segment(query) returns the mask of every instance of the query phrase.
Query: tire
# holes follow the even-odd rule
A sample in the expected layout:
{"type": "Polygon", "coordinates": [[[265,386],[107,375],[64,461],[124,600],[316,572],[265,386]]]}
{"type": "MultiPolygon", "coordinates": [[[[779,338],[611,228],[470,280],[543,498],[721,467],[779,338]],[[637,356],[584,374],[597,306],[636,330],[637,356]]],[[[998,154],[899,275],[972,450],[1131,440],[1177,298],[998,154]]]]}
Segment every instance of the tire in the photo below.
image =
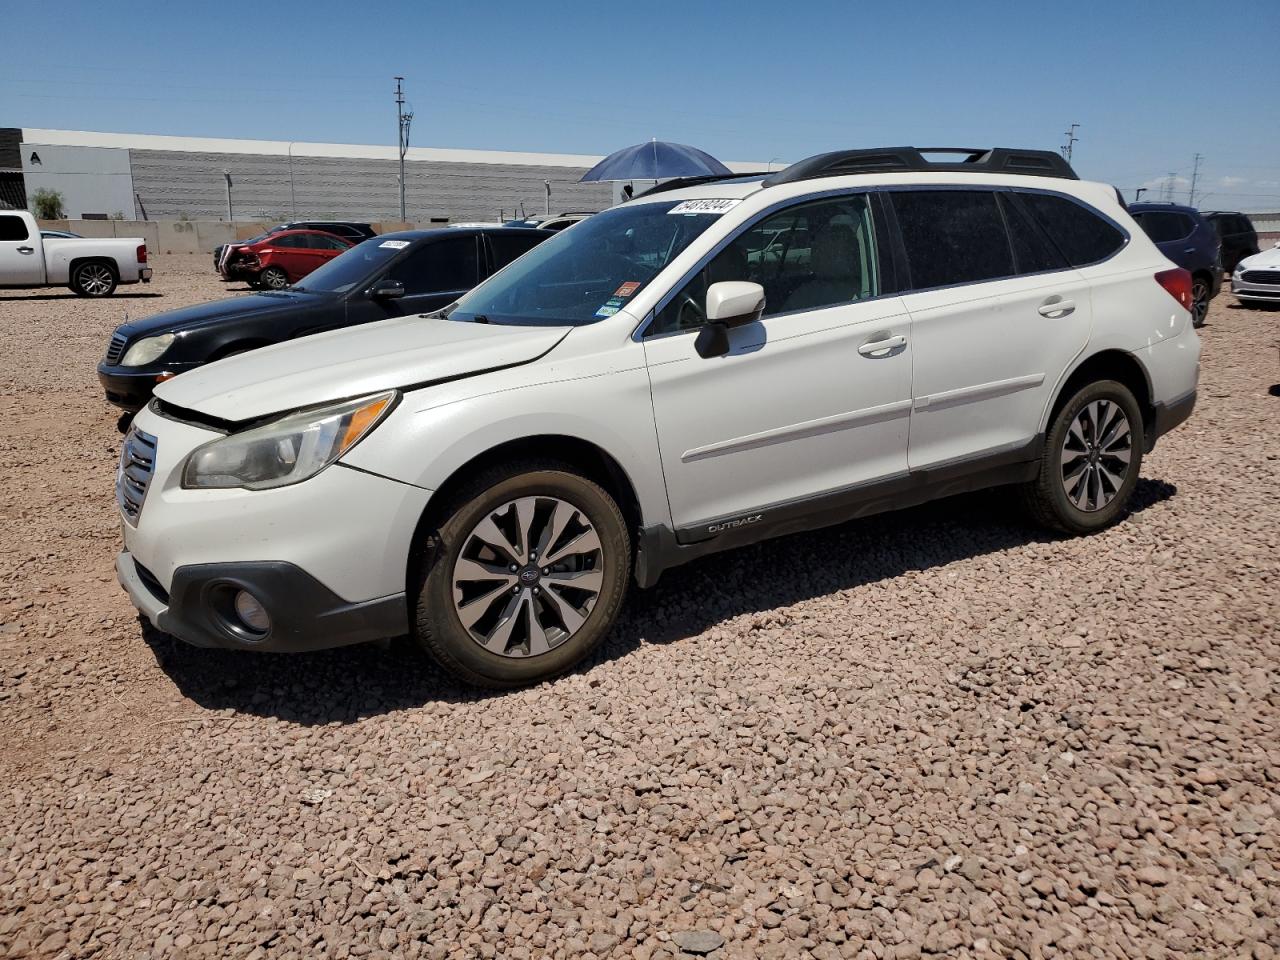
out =
{"type": "Polygon", "coordinates": [[[258,276],[257,281],[261,288],[272,290],[281,290],[291,285],[288,277],[281,268],[272,266],[265,269],[258,276]]]}
{"type": "Polygon", "coordinates": [[[114,266],[102,261],[89,261],[77,265],[72,271],[68,285],[76,295],[91,298],[110,296],[116,288],[118,280],[114,266]]]}
{"type": "Polygon", "coordinates": [[[1194,328],[1200,328],[1205,325],[1211,297],[1210,293],[1211,285],[1209,279],[1201,275],[1193,275],[1192,284],[1192,320],[1194,328]]]}
{"type": "Polygon", "coordinates": [[[424,544],[412,567],[416,570],[414,637],[449,673],[470,684],[499,690],[548,680],[572,668],[597,648],[614,624],[628,588],[632,556],[628,527],[616,502],[605,490],[562,463],[527,462],[502,465],[484,472],[446,508],[446,519],[424,544]],[[547,568],[539,566],[537,547],[555,561],[547,568]],[[531,534],[512,536],[517,528],[531,534]]]}
{"type": "Polygon", "coordinates": [[[1022,487],[1023,500],[1031,516],[1042,525],[1071,534],[1089,534],[1114,524],[1124,513],[1140,475],[1145,439],[1141,411],[1131,391],[1120,382],[1108,380],[1088,384],[1074,394],[1056,415],[1048,431],[1037,477],[1022,487]],[[1100,418],[1104,425],[1101,443],[1094,446],[1093,418],[1100,418]],[[1116,413],[1123,416],[1128,438],[1117,422],[1116,413]]]}

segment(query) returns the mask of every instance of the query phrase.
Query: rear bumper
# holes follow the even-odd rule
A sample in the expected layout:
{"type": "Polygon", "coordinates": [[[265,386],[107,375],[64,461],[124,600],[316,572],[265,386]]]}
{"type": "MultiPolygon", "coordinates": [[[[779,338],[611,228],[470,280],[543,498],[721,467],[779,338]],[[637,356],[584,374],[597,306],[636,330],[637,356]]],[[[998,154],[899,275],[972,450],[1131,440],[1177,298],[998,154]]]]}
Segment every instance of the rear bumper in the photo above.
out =
{"type": "Polygon", "coordinates": [[[1148,452],[1153,448],[1159,438],[1189,419],[1194,409],[1197,397],[1196,389],[1185,395],[1166,403],[1153,403],[1155,415],[1151,431],[1147,439],[1148,452]]]}
{"type": "Polygon", "coordinates": [[[298,566],[285,562],[210,563],[179,567],[174,571],[169,591],[127,551],[121,551],[116,560],[117,577],[136,607],[156,628],[194,646],[272,652],[298,652],[329,648],[402,635],[408,631],[407,602],[403,593],[356,603],[346,602],[298,566]],[[234,598],[240,589],[251,593],[269,614],[271,625],[264,634],[248,629],[235,613],[234,598]]]}

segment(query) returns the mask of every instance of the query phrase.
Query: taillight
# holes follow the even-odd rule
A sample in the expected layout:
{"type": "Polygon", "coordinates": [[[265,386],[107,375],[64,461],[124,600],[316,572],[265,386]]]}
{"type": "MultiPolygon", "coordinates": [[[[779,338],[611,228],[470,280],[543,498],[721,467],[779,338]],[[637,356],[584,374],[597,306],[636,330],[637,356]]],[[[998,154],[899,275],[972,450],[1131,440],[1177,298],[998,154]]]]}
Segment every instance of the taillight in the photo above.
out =
{"type": "Polygon", "coordinates": [[[1192,277],[1188,270],[1181,268],[1173,268],[1158,272],[1154,275],[1154,279],[1185,309],[1190,312],[1192,308],[1192,277]]]}
{"type": "Polygon", "coordinates": [[[145,244],[137,246],[136,255],[136,259],[139,264],[143,264],[147,263],[147,249],[145,244]]]}

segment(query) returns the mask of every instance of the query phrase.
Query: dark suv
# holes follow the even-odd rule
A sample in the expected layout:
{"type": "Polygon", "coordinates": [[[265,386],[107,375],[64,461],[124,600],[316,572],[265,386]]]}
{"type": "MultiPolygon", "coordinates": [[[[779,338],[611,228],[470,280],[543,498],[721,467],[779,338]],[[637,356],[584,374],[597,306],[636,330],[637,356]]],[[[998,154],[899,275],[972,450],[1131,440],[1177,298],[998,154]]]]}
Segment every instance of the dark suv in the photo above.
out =
{"type": "Polygon", "coordinates": [[[1218,235],[1205,218],[1195,208],[1169,203],[1129,203],[1129,212],[1165,256],[1175,264],[1189,271],[1192,276],[1192,317],[1195,327],[1203,327],[1211,299],[1220,291],[1223,270],[1218,235]]]}
{"type": "MultiPolygon", "coordinates": [[[[269,236],[288,230],[314,230],[337,236],[354,245],[377,235],[369,223],[340,221],[296,221],[277,225],[260,234],[241,243],[246,244],[259,242],[269,236]]],[[[221,257],[227,245],[220,245],[214,248],[213,256],[215,269],[221,268],[221,257]]]]}
{"type": "Polygon", "coordinates": [[[1240,261],[1260,252],[1256,230],[1250,219],[1240,212],[1211,211],[1203,213],[1204,217],[1216,231],[1221,243],[1221,259],[1224,273],[1231,274],[1240,261]]]}

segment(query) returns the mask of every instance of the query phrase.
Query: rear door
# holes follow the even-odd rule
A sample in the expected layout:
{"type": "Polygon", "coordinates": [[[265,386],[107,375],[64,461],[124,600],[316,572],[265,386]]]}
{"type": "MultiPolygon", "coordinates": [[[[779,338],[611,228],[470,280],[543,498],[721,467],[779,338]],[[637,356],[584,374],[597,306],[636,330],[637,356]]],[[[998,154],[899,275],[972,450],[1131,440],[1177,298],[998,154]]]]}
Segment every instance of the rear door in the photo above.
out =
{"type": "Polygon", "coordinates": [[[448,305],[477,284],[480,278],[482,254],[479,234],[442,235],[423,241],[405,257],[393,264],[387,275],[390,279],[403,283],[405,297],[385,302],[388,315],[405,315],[432,311],[448,305]]]}
{"type": "Polygon", "coordinates": [[[1088,284],[997,189],[948,188],[896,191],[891,194],[910,273],[910,289],[902,298],[912,318],[914,363],[909,463],[913,471],[985,460],[1019,459],[1039,433],[1041,415],[1062,371],[1087,343],[1092,319],[1088,284]],[[1019,246],[1016,251],[1005,219],[1011,215],[1019,246]]]}
{"type": "Polygon", "coordinates": [[[25,218],[17,214],[0,213],[0,285],[25,286],[39,286],[45,282],[45,271],[43,245],[39,236],[32,236],[25,218]]]}
{"type": "Polygon", "coordinates": [[[495,231],[485,235],[489,251],[489,267],[487,276],[497,272],[549,237],[545,235],[532,234],[508,228],[501,232],[495,231]]]}
{"type": "Polygon", "coordinates": [[[309,269],[313,270],[345,252],[351,248],[351,244],[343,239],[336,236],[316,232],[308,235],[308,252],[314,259],[309,269]]]}
{"type": "Polygon", "coordinates": [[[268,238],[260,256],[263,260],[264,266],[275,266],[283,269],[291,281],[296,281],[310,272],[312,262],[307,249],[307,234],[299,232],[286,232],[268,238]]]}

